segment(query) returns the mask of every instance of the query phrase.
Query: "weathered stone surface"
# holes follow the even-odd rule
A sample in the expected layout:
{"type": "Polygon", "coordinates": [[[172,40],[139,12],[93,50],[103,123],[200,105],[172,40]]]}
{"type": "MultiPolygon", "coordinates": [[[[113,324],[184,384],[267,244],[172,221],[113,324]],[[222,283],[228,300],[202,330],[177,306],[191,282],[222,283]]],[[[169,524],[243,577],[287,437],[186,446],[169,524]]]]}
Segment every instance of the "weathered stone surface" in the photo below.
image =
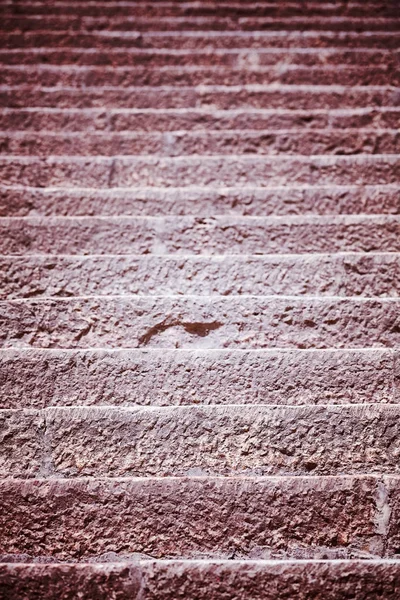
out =
{"type": "Polygon", "coordinates": [[[255,109],[260,108],[301,109],[305,110],[374,107],[384,106],[389,107],[397,107],[400,103],[400,95],[398,89],[389,85],[378,87],[347,87],[343,85],[317,85],[311,86],[277,85],[243,85],[233,86],[221,85],[220,81],[218,86],[205,85],[190,87],[179,86],[114,88],[107,87],[73,88],[61,88],[57,87],[41,89],[27,85],[9,87],[3,86],[0,90],[0,107],[21,107],[82,108],[112,108],[171,109],[184,108],[233,109],[244,108],[255,109]]]}
{"type": "Polygon", "coordinates": [[[44,419],[42,415],[36,411],[32,410],[17,411],[9,410],[0,410],[0,478],[11,476],[28,477],[39,476],[44,465],[44,419]]]}
{"type": "Polygon", "coordinates": [[[129,16],[103,17],[80,16],[79,14],[68,15],[61,19],[56,15],[16,15],[10,11],[3,14],[0,26],[1,31],[40,31],[47,30],[68,32],[75,31],[82,32],[107,30],[121,32],[177,31],[249,31],[302,31],[306,29],[317,31],[337,31],[350,32],[363,31],[367,32],[398,31],[398,18],[385,17],[339,17],[329,16],[325,17],[303,15],[299,17],[244,17],[238,18],[214,16],[160,17],[129,16]]]}
{"type": "Polygon", "coordinates": [[[303,184],[369,185],[398,183],[400,175],[400,156],[392,155],[321,156],[266,156],[251,155],[241,156],[231,155],[227,156],[144,157],[140,156],[110,158],[106,157],[52,157],[46,158],[1,156],[0,161],[0,175],[3,185],[31,185],[37,187],[59,186],[100,188],[109,187],[174,187],[178,181],[181,186],[207,185],[216,184],[220,186],[259,186],[264,187],[303,184]]]}
{"type": "Polygon", "coordinates": [[[378,250],[389,252],[400,251],[400,216],[340,216],[336,217],[296,216],[245,217],[229,216],[203,218],[199,217],[71,217],[61,218],[37,217],[0,219],[0,253],[5,254],[107,254],[221,254],[228,253],[257,255],[275,253],[339,252],[354,251],[370,252],[378,250]]]}
{"type": "MultiPolygon", "coordinates": [[[[277,407],[241,405],[237,406],[223,406],[143,408],[102,407],[50,408],[43,411],[46,427],[45,443],[48,451],[49,474],[65,477],[91,476],[96,477],[213,475],[305,475],[309,473],[324,475],[399,473],[399,421],[400,409],[396,406],[331,406],[277,407]]],[[[9,475],[19,477],[24,476],[18,468],[10,465],[9,475]]]]}
{"type": "Polygon", "coordinates": [[[102,351],[98,350],[4,350],[0,352],[1,408],[12,408],[81,405],[164,406],[198,404],[275,404],[279,405],[373,403],[394,403],[400,400],[400,378],[399,361],[392,351],[375,348],[370,350],[254,351],[210,350],[180,351],[163,349],[102,351]]]}
{"type": "Polygon", "coordinates": [[[0,598],[7,600],[20,600],[24,598],[31,600],[71,600],[79,594],[80,600],[107,600],[111,597],[117,600],[168,600],[182,598],[189,600],[226,600],[250,600],[256,597],[262,600],[274,600],[295,597],[299,600],[308,600],[311,596],[316,600],[334,600],[351,597],[357,600],[397,600],[400,586],[400,563],[395,561],[320,561],[316,562],[231,560],[227,561],[196,560],[184,561],[154,561],[148,560],[117,564],[0,564],[0,598]]]}
{"type": "Polygon", "coordinates": [[[73,559],[81,561],[111,553],[120,557],[179,557],[250,558],[293,557],[337,558],[378,556],[383,550],[383,538],[376,501],[378,482],[374,477],[354,477],[198,478],[116,479],[96,480],[91,479],[22,481],[9,479],[0,481],[0,540],[3,555],[26,555],[64,560],[73,559]]]}
{"type": "Polygon", "coordinates": [[[73,87],[90,86],[97,87],[112,86],[126,88],[133,86],[177,86],[222,85],[234,86],[247,85],[320,85],[329,86],[333,85],[350,86],[398,86],[400,82],[400,75],[397,70],[376,66],[323,66],[307,67],[295,65],[256,67],[231,68],[215,67],[163,67],[152,69],[145,67],[107,67],[36,65],[8,65],[2,67],[0,74],[0,85],[16,86],[21,85],[52,87],[73,87]]]}
{"type": "Polygon", "coordinates": [[[297,133],[329,128],[341,130],[351,128],[367,128],[373,132],[387,128],[396,129],[400,118],[400,110],[393,107],[375,107],[377,108],[354,109],[318,110],[313,111],[272,109],[213,110],[207,109],[166,109],[162,110],[120,109],[0,109],[0,129],[11,131],[18,130],[56,132],[102,132],[198,131],[244,130],[285,129],[297,133]]]}
{"type": "MultiPolygon", "coordinates": [[[[114,66],[133,67],[142,66],[155,67],[178,66],[216,66],[230,68],[297,65],[302,66],[340,66],[344,65],[355,66],[385,66],[398,64],[400,59],[399,51],[394,50],[390,52],[386,49],[363,48],[347,49],[334,48],[326,49],[315,48],[301,49],[283,49],[271,48],[239,50],[219,49],[188,50],[174,49],[121,49],[115,48],[104,50],[69,48],[57,49],[45,47],[41,48],[17,49],[0,49],[0,64],[9,65],[35,65],[42,64],[92,66],[114,66]]],[[[136,4],[134,10],[140,9],[140,4],[136,4]]],[[[86,8],[81,3],[80,10],[86,8]]],[[[53,8],[48,4],[47,10],[53,8]]],[[[130,8],[125,4],[125,10],[130,8]]]]}
{"type": "Polygon", "coordinates": [[[367,255],[361,254],[302,255],[232,256],[187,257],[165,256],[31,256],[0,256],[0,295],[2,299],[41,297],[58,297],[129,294],[150,295],[175,295],[179,294],[206,295],[278,294],[333,296],[397,297],[400,293],[400,257],[394,253],[372,253],[367,255]]]}
{"type": "MultiPolygon", "coordinates": [[[[379,48],[384,50],[393,49],[397,50],[400,36],[398,32],[385,30],[379,31],[336,32],[332,30],[324,31],[311,30],[278,32],[270,31],[244,31],[216,32],[208,30],[199,31],[133,32],[129,35],[117,31],[61,32],[52,30],[42,31],[25,31],[16,32],[2,31],[2,45],[6,48],[17,48],[30,47],[37,48],[49,46],[68,49],[73,48],[84,48],[100,50],[137,48],[144,49],[183,49],[194,51],[205,49],[252,49],[280,48],[285,50],[303,48],[345,48],[346,50],[354,48],[366,49],[379,48]]],[[[369,3],[367,10],[371,11],[369,3]]]]}
{"type": "MultiPolygon", "coordinates": [[[[224,1],[217,3],[207,1],[193,3],[156,2],[126,2],[122,5],[117,2],[108,2],[88,4],[79,4],[79,16],[108,17],[134,16],[139,17],[177,17],[216,16],[223,17],[230,16],[234,18],[245,17],[304,17],[304,6],[300,0],[276,4],[272,2],[258,3],[245,1],[224,1]]],[[[335,2],[314,2],[307,3],[307,14],[313,17],[336,17],[345,16],[350,17],[371,16],[371,10],[378,16],[397,16],[393,3],[381,1],[369,2],[365,4],[354,2],[348,5],[335,2]]],[[[23,15],[48,15],[64,17],[70,15],[77,18],[77,5],[73,0],[59,5],[47,2],[23,3],[23,15]]],[[[13,14],[11,8],[6,6],[4,10],[8,15],[13,14]]]]}
{"type": "Polygon", "coordinates": [[[158,154],[163,156],[206,155],[241,153],[255,153],[259,155],[269,155],[282,154],[286,155],[339,154],[395,154],[400,152],[400,133],[394,129],[375,130],[371,129],[350,129],[338,130],[328,129],[303,132],[288,130],[244,130],[196,132],[180,131],[161,133],[148,132],[100,133],[50,133],[0,132],[0,151],[9,154],[27,156],[66,155],[70,154],[90,156],[94,155],[111,156],[118,154],[135,155],[158,154]]]}
{"type": "Polygon", "coordinates": [[[2,347],[83,348],[93,347],[126,348],[144,347],[195,348],[326,348],[395,347],[400,343],[399,299],[358,299],[278,297],[274,296],[232,298],[208,297],[192,297],[127,297],[19,300],[0,302],[0,342],[2,347]]]}
{"type": "Polygon", "coordinates": [[[311,214],[315,215],[358,214],[376,214],[378,206],[380,214],[400,214],[400,188],[397,184],[387,185],[378,184],[374,186],[352,185],[342,186],[332,185],[294,186],[259,188],[253,186],[226,188],[215,185],[185,188],[164,188],[110,189],[37,188],[17,186],[8,187],[0,186],[0,216],[55,215],[75,216],[84,215],[155,215],[195,215],[203,218],[217,214],[232,214],[254,216],[264,216],[270,214],[311,214]]]}

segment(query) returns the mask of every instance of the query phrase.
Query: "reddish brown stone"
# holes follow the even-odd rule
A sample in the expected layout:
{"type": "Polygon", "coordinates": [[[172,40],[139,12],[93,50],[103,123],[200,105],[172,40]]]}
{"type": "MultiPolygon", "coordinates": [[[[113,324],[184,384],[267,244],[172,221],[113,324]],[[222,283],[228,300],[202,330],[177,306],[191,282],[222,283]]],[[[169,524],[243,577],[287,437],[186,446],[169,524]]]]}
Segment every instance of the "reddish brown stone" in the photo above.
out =
{"type": "Polygon", "coordinates": [[[399,299],[359,299],[272,297],[221,298],[217,296],[207,297],[165,297],[127,297],[20,300],[0,302],[0,339],[2,347],[75,348],[101,347],[118,348],[155,347],[178,348],[240,348],[245,349],[268,348],[333,348],[396,347],[399,343],[399,299]]]}
{"type": "Polygon", "coordinates": [[[90,479],[33,481],[0,480],[0,544],[3,555],[13,555],[49,558],[60,560],[85,560],[96,557],[106,558],[111,553],[112,558],[164,557],[263,558],[277,557],[318,558],[373,557],[383,552],[383,539],[376,506],[377,480],[372,477],[320,478],[316,477],[236,478],[164,478],[94,480],[90,479]]]}
{"type": "Polygon", "coordinates": [[[400,400],[400,359],[392,351],[375,348],[370,350],[255,351],[209,350],[181,351],[163,349],[98,351],[92,350],[4,350],[0,352],[0,379],[3,392],[2,408],[10,408],[83,405],[161,406],[203,404],[276,404],[281,405],[371,403],[394,403],[400,400]]]}
{"type": "Polygon", "coordinates": [[[188,214],[204,218],[215,215],[232,214],[254,216],[297,214],[321,215],[352,214],[376,214],[377,205],[381,214],[400,214],[400,188],[397,184],[389,185],[378,184],[370,186],[356,185],[339,186],[335,185],[294,186],[261,188],[252,186],[227,188],[213,185],[203,187],[173,188],[102,189],[80,188],[35,188],[18,186],[0,187],[0,212],[1,216],[52,215],[78,216],[83,215],[140,215],[144,216],[179,215],[188,214]]]}
{"type": "Polygon", "coordinates": [[[351,597],[357,600],[397,600],[400,589],[400,563],[392,561],[332,561],[304,562],[242,561],[238,560],[220,561],[203,560],[177,561],[148,561],[114,564],[84,564],[80,565],[56,564],[0,564],[0,597],[5,600],[74,600],[78,593],[81,600],[108,600],[112,597],[116,600],[170,600],[175,599],[196,600],[224,600],[228,597],[233,600],[249,600],[256,597],[262,600],[272,600],[295,597],[299,600],[308,600],[311,596],[316,600],[334,600],[351,597]]]}
{"type": "Polygon", "coordinates": [[[346,254],[313,255],[217,256],[88,256],[14,256],[0,257],[0,297],[4,299],[40,297],[58,297],[129,294],[154,295],[188,294],[205,296],[220,294],[224,296],[254,294],[260,295],[277,294],[332,296],[399,296],[400,288],[400,258],[394,253],[371,253],[367,255],[346,253],[346,254]]]}

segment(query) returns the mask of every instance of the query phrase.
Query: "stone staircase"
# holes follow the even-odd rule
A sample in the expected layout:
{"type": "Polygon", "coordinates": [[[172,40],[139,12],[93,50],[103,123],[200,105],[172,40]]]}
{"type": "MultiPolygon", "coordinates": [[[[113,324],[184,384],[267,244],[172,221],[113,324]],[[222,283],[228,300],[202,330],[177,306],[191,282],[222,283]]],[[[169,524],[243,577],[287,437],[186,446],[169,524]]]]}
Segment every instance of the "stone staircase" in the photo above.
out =
{"type": "Polygon", "coordinates": [[[400,5],[397,1],[279,0],[156,0],[1,0],[0,99],[0,443],[0,600],[370,600],[400,599],[400,5]]]}

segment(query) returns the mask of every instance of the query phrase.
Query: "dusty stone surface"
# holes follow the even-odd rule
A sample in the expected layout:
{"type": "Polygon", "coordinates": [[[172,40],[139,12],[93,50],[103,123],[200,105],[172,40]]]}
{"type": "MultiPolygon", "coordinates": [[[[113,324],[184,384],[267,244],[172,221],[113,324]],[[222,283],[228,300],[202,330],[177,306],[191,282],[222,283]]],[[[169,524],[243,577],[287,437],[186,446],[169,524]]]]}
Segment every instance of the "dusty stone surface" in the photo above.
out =
{"type": "Polygon", "coordinates": [[[396,87],[388,85],[371,90],[367,86],[357,87],[322,85],[312,86],[242,85],[234,87],[220,84],[215,86],[209,85],[171,88],[167,86],[158,88],[147,87],[109,88],[92,87],[88,88],[60,88],[56,87],[42,89],[26,85],[15,86],[10,89],[6,87],[0,90],[0,107],[30,107],[73,108],[136,108],[149,109],[203,108],[213,109],[262,108],[301,109],[306,110],[355,108],[377,106],[396,107],[400,105],[400,96],[396,87]]]}
{"type": "Polygon", "coordinates": [[[316,130],[303,133],[298,131],[272,129],[259,131],[249,130],[238,130],[214,132],[196,132],[178,131],[162,133],[155,132],[139,133],[135,132],[113,133],[42,133],[10,132],[0,133],[0,150],[6,154],[29,156],[64,155],[70,154],[91,156],[95,155],[112,156],[116,154],[178,156],[195,154],[200,155],[228,155],[234,153],[255,153],[259,155],[294,154],[312,155],[316,154],[395,154],[400,152],[400,135],[396,129],[371,130],[367,129],[316,130]]]}
{"type": "MultiPolygon", "coordinates": [[[[9,65],[33,65],[44,64],[86,66],[155,67],[180,66],[215,66],[229,68],[293,65],[314,67],[319,66],[387,66],[399,63],[399,52],[395,50],[391,52],[369,48],[342,49],[338,48],[322,49],[309,48],[305,49],[284,49],[268,48],[248,50],[208,49],[199,50],[169,49],[113,48],[105,51],[100,48],[95,52],[80,48],[68,48],[61,49],[44,47],[32,49],[14,49],[0,50],[0,64],[9,65]]],[[[125,3],[126,12],[131,7],[125,3]]],[[[140,3],[134,9],[140,11],[140,3]]],[[[48,4],[48,9],[53,8],[48,4]]]]}
{"type": "Polygon", "coordinates": [[[400,344],[399,299],[343,299],[335,298],[259,297],[205,298],[192,296],[184,298],[176,297],[126,297],[17,300],[0,302],[0,343],[2,347],[82,348],[99,347],[120,348],[153,347],[180,348],[241,348],[245,349],[270,348],[336,348],[395,347],[400,344]]]}
{"type": "Polygon", "coordinates": [[[242,478],[179,478],[94,480],[90,479],[33,481],[0,480],[0,538],[3,555],[33,555],[62,560],[72,559],[81,561],[113,553],[120,557],[167,557],[262,558],[295,556],[320,558],[373,557],[383,552],[383,541],[376,503],[378,480],[372,477],[317,478],[313,477],[242,478]]]}
{"type": "Polygon", "coordinates": [[[17,186],[0,186],[0,216],[57,215],[71,216],[88,215],[129,215],[133,216],[186,215],[205,217],[227,214],[255,216],[302,214],[306,215],[375,214],[378,205],[381,214],[400,214],[400,188],[397,184],[379,185],[327,185],[272,187],[265,188],[252,186],[242,187],[225,187],[216,186],[165,188],[153,187],[126,189],[117,188],[107,189],[40,188],[17,186]]]}
{"type": "Polygon", "coordinates": [[[362,252],[380,251],[385,252],[400,252],[400,216],[352,216],[331,217],[300,216],[258,217],[223,216],[219,217],[107,217],[42,218],[38,217],[0,219],[0,253],[5,254],[100,254],[104,253],[123,254],[249,254],[335,252],[355,251],[362,252]]]}
{"type": "MultiPolygon", "coordinates": [[[[129,294],[150,295],[192,294],[206,296],[220,294],[224,296],[247,294],[267,295],[276,294],[335,296],[398,296],[400,292],[400,258],[396,253],[366,255],[360,254],[331,255],[219,256],[199,257],[153,256],[40,256],[0,256],[0,297],[4,299],[40,297],[58,297],[129,294]]],[[[63,241],[55,236],[55,242],[63,241]]],[[[23,243],[30,243],[24,238],[23,243]]]]}
{"type": "Polygon", "coordinates": [[[393,561],[323,561],[319,562],[225,561],[196,560],[186,561],[154,561],[148,560],[118,564],[84,564],[80,565],[62,564],[0,564],[0,583],[4,600],[20,600],[25,597],[34,600],[52,600],[56,598],[71,600],[78,594],[82,600],[107,600],[111,597],[117,600],[162,599],[169,600],[181,598],[201,600],[216,599],[249,600],[256,597],[265,600],[274,600],[293,597],[306,600],[311,596],[317,600],[335,600],[350,597],[360,600],[368,600],[372,597],[381,600],[397,600],[400,585],[399,564],[393,561]]]}
{"type": "MultiPolygon", "coordinates": [[[[400,115],[399,108],[377,107],[370,108],[323,110],[245,109],[237,110],[178,109],[160,110],[154,109],[150,111],[138,109],[45,109],[0,109],[0,126],[2,130],[9,131],[39,132],[45,131],[69,133],[74,132],[103,132],[105,140],[105,132],[129,132],[205,131],[214,132],[229,130],[286,130],[292,133],[309,133],[314,130],[330,128],[337,130],[335,135],[344,134],[341,130],[354,129],[366,128],[377,135],[381,129],[396,129],[400,115]]],[[[81,55],[95,60],[97,53],[91,53],[81,55]]],[[[2,55],[0,50],[0,58],[14,56],[9,53],[2,55]]],[[[26,56],[36,59],[36,55],[29,52],[26,56]]],[[[120,54],[126,59],[126,51],[120,54]]],[[[204,54],[215,58],[215,54],[204,54]]],[[[188,53],[189,57],[193,57],[193,53],[188,53]]]]}
{"type": "MultiPolygon", "coordinates": [[[[43,412],[46,426],[45,442],[49,457],[50,473],[57,476],[70,477],[92,476],[96,477],[214,475],[254,474],[263,475],[337,475],[363,473],[399,473],[399,419],[400,409],[396,406],[332,406],[276,407],[243,405],[239,406],[221,406],[154,408],[112,408],[108,407],[50,408],[43,412]]],[[[10,466],[10,475],[21,476],[20,471],[10,466]]]]}
{"type": "MultiPolygon", "coordinates": [[[[180,4],[176,3],[138,3],[138,6],[127,3],[121,6],[116,3],[110,3],[83,5],[77,16],[75,1],[65,3],[61,6],[45,3],[37,3],[32,6],[28,4],[23,5],[23,15],[51,15],[81,17],[112,17],[131,16],[142,17],[179,17],[216,16],[220,17],[229,16],[234,18],[243,17],[304,17],[304,8],[300,0],[287,3],[277,4],[271,3],[255,4],[246,0],[240,3],[224,0],[217,4],[209,2],[180,4]]],[[[370,17],[372,8],[376,15],[382,17],[396,16],[395,6],[390,3],[376,0],[365,5],[359,2],[355,2],[349,5],[343,5],[335,2],[309,3],[307,7],[307,13],[312,17],[358,17],[363,16],[370,17]]],[[[12,11],[6,7],[5,13],[12,16],[12,11]]]]}
{"type": "Polygon", "coordinates": [[[398,19],[389,17],[346,17],[302,15],[301,17],[261,17],[253,16],[232,18],[232,16],[222,17],[217,15],[207,16],[176,16],[172,17],[142,16],[137,17],[129,16],[102,17],[73,15],[67,15],[62,19],[56,15],[16,15],[12,12],[7,12],[2,16],[1,29],[5,31],[39,31],[48,30],[68,32],[75,31],[100,31],[106,28],[109,32],[116,31],[136,32],[163,31],[235,31],[302,31],[306,29],[317,31],[335,31],[352,32],[356,30],[369,32],[398,31],[398,19]]]}
{"type": "Polygon", "coordinates": [[[167,50],[176,49],[195,51],[201,49],[256,49],[280,48],[285,50],[303,48],[308,49],[339,48],[381,49],[386,50],[391,49],[398,50],[399,33],[386,30],[374,32],[353,31],[345,32],[308,30],[298,31],[286,30],[283,36],[281,32],[267,31],[220,32],[216,33],[206,30],[199,32],[194,31],[142,32],[127,36],[117,32],[85,31],[61,32],[48,30],[44,31],[2,32],[2,44],[4,48],[57,47],[66,49],[73,48],[86,48],[100,50],[107,50],[116,48],[127,49],[131,48],[167,50]]]}
{"type": "Polygon", "coordinates": [[[221,85],[231,86],[252,85],[274,85],[329,86],[339,84],[343,86],[398,86],[400,82],[400,75],[397,70],[383,67],[345,66],[341,65],[333,67],[323,66],[308,67],[293,65],[287,65],[280,67],[262,67],[232,68],[228,69],[221,67],[161,67],[154,69],[143,67],[79,67],[43,65],[9,66],[2,66],[0,74],[0,85],[9,86],[74,87],[110,87],[127,88],[134,86],[174,86],[221,85]]]}
{"type": "Polygon", "coordinates": [[[45,464],[44,424],[45,422],[43,416],[36,411],[32,410],[17,411],[9,410],[0,410],[0,478],[2,478],[14,475],[21,477],[29,477],[40,476],[42,468],[45,464]]]}
{"type": "Polygon", "coordinates": [[[0,175],[3,185],[32,185],[37,187],[60,186],[101,188],[106,187],[140,187],[147,186],[174,187],[179,180],[181,186],[206,185],[216,183],[220,186],[240,186],[254,185],[263,187],[299,184],[307,184],[368,185],[398,183],[400,174],[400,158],[395,155],[329,156],[267,156],[250,155],[242,156],[206,156],[198,157],[195,155],[183,157],[53,157],[46,158],[1,156],[0,161],[0,175]]]}
{"type": "Polygon", "coordinates": [[[0,380],[2,389],[1,408],[12,408],[81,405],[163,406],[195,404],[275,404],[279,405],[373,403],[395,403],[400,401],[400,362],[397,352],[375,348],[371,350],[255,351],[209,350],[180,351],[163,349],[102,351],[98,350],[6,350],[0,352],[0,380]]]}

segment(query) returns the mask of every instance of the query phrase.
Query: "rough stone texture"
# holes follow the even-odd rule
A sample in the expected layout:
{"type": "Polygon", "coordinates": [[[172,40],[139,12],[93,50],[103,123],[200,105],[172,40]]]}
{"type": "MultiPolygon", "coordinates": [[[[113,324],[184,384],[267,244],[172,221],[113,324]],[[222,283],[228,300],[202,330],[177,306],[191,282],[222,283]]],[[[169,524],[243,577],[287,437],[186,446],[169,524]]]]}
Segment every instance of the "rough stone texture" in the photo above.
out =
{"type": "Polygon", "coordinates": [[[345,299],[333,298],[263,297],[221,298],[216,296],[207,298],[190,296],[185,298],[177,297],[126,297],[19,300],[0,302],[0,343],[2,347],[82,348],[95,347],[124,348],[148,347],[185,348],[241,348],[245,349],[268,348],[330,348],[397,347],[400,341],[399,299],[345,299]]]}
{"type": "Polygon", "coordinates": [[[397,600],[400,589],[400,563],[393,561],[320,561],[316,562],[264,561],[198,561],[154,561],[148,560],[117,564],[85,564],[81,565],[61,564],[4,564],[0,565],[0,599],[5,600],[74,600],[78,595],[81,600],[110,600],[170,600],[174,599],[197,600],[227,600],[246,600],[257,597],[261,600],[275,600],[287,598],[325,600],[354,597],[358,600],[397,600]]]}
{"type": "Polygon", "coordinates": [[[108,31],[123,32],[198,31],[263,31],[302,31],[306,29],[317,31],[335,31],[352,32],[356,30],[365,32],[398,31],[398,18],[373,16],[367,17],[324,17],[304,15],[300,17],[221,17],[217,16],[159,17],[130,16],[100,17],[82,16],[75,14],[61,18],[56,15],[16,15],[11,12],[5,12],[2,16],[0,27],[2,31],[40,31],[47,30],[64,32],[79,31],[100,31],[106,28],[108,31]]]}
{"type": "Polygon", "coordinates": [[[233,216],[211,217],[171,217],[162,218],[150,217],[90,217],[44,218],[30,217],[22,219],[0,219],[0,253],[5,254],[108,254],[249,254],[333,252],[357,251],[364,252],[378,251],[400,252],[400,216],[341,216],[337,217],[293,216],[247,217],[233,216]]]}
{"type": "Polygon", "coordinates": [[[375,349],[369,350],[253,351],[211,350],[180,351],[163,349],[107,351],[96,350],[4,350],[0,352],[0,380],[2,389],[1,408],[9,408],[84,405],[164,406],[198,404],[275,404],[280,405],[374,403],[398,403],[400,399],[400,372],[398,355],[389,350],[375,349]]]}
{"type": "Polygon", "coordinates": [[[57,215],[71,216],[88,215],[143,215],[185,215],[189,213],[203,218],[215,215],[232,214],[253,216],[301,214],[317,215],[356,214],[375,214],[378,205],[381,214],[400,214],[400,188],[397,184],[387,185],[380,184],[371,186],[359,185],[297,186],[258,188],[253,186],[225,188],[218,185],[184,188],[180,187],[168,188],[106,189],[40,188],[16,186],[9,187],[0,186],[0,216],[57,215]]]}
{"type": "MultiPolygon", "coordinates": [[[[106,51],[102,50],[71,48],[60,49],[44,47],[42,48],[16,49],[0,49],[0,64],[9,65],[34,65],[43,64],[56,65],[136,67],[141,66],[152,67],[191,66],[236,68],[291,65],[302,66],[380,66],[397,65],[400,61],[400,54],[398,50],[377,49],[371,48],[340,49],[336,48],[324,49],[279,49],[273,48],[236,50],[222,49],[187,50],[183,49],[151,49],[127,48],[123,49],[113,48],[106,51]]],[[[136,4],[135,10],[140,9],[140,4],[136,4]]],[[[125,4],[125,10],[130,8],[125,4]]]]}
{"type": "MultiPolygon", "coordinates": [[[[79,3],[79,17],[119,17],[123,16],[150,17],[180,17],[215,16],[224,17],[229,16],[233,18],[244,17],[304,17],[304,6],[300,0],[280,4],[268,2],[264,4],[244,1],[240,2],[230,0],[226,2],[224,0],[218,4],[210,2],[193,3],[155,2],[151,3],[145,2],[117,4],[119,2],[85,4],[79,3]]],[[[397,16],[394,3],[382,1],[370,2],[364,6],[361,2],[353,2],[348,5],[335,2],[314,2],[307,3],[307,14],[311,17],[358,17],[362,16],[371,17],[371,10],[379,17],[397,16]]],[[[73,0],[59,5],[49,2],[36,2],[32,5],[23,1],[21,9],[23,15],[55,15],[63,17],[68,16],[77,17],[77,4],[73,0]]],[[[13,14],[11,7],[6,6],[3,11],[9,15],[13,14]]]]}
{"type": "Polygon", "coordinates": [[[400,36],[399,32],[384,30],[376,32],[351,31],[345,32],[307,30],[278,32],[270,31],[243,31],[217,32],[206,30],[199,32],[194,31],[134,32],[127,36],[117,31],[92,31],[58,32],[53,30],[41,31],[30,31],[16,32],[2,31],[2,47],[7,48],[38,48],[47,46],[61,48],[83,48],[101,50],[134,48],[160,50],[177,49],[195,51],[201,49],[253,49],[281,48],[285,50],[303,48],[307,49],[340,48],[350,49],[354,48],[367,49],[377,48],[385,50],[392,49],[398,50],[400,36]]]}
{"type": "Polygon", "coordinates": [[[208,185],[216,183],[220,186],[242,186],[253,185],[263,187],[302,184],[370,185],[398,183],[400,175],[400,158],[396,155],[324,156],[267,156],[250,155],[242,156],[200,156],[193,155],[184,157],[129,157],[125,156],[113,158],[99,157],[51,157],[45,158],[0,156],[0,175],[3,185],[26,185],[39,187],[58,186],[81,187],[143,187],[147,186],[174,187],[178,180],[181,186],[208,185]]]}
{"type": "Polygon", "coordinates": [[[306,155],[319,154],[395,154],[400,152],[400,133],[395,129],[371,130],[367,129],[319,130],[302,133],[297,131],[272,129],[259,131],[247,130],[238,130],[215,132],[195,132],[179,131],[163,133],[138,133],[134,132],[114,133],[40,133],[10,132],[0,133],[0,151],[8,154],[26,156],[66,155],[70,154],[91,156],[95,155],[112,156],[118,153],[130,155],[140,154],[149,155],[157,154],[161,156],[208,155],[240,153],[255,153],[260,155],[291,154],[302,154],[306,155]]]}
{"type": "Polygon", "coordinates": [[[366,86],[356,87],[347,87],[336,83],[336,85],[295,86],[291,85],[282,86],[270,85],[213,86],[179,87],[168,86],[158,87],[102,88],[98,87],[80,88],[63,88],[55,87],[42,89],[26,85],[8,87],[4,85],[0,90],[0,107],[30,107],[72,108],[136,108],[147,109],[152,108],[163,109],[192,108],[225,109],[250,108],[254,109],[261,108],[301,109],[305,110],[351,108],[378,106],[396,107],[400,105],[400,94],[397,88],[388,85],[370,88],[366,86]]]}
{"type": "Polygon", "coordinates": [[[37,412],[33,410],[16,411],[10,410],[0,410],[0,478],[2,478],[14,475],[26,477],[40,476],[42,467],[45,466],[44,455],[44,418],[37,412]]]}
{"type": "Polygon", "coordinates": [[[400,562],[382,560],[399,557],[399,413],[400,391],[399,242],[399,175],[400,37],[398,5],[388,0],[258,2],[253,0],[181,2],[7,0],[0,8],[3,47],[0,51],[0,216],[0,324],[0,600],[55,600],[61,598],[132,600],[161,599],[391,599],[400,597],[400,562]]]}
{"type": "MultiPolygon", "coordinates": [[[[400,294],[400,256],[394,253],[380,254],[373,253],[366,256],[362,254],[294,255],[181,257],[171,256],[46,256],[0,257],[0,295],[2,299],[42,297],[58,297],[129,294],[150,295],[192,294],[199,295],[228,295],[255,294],[260,295],[277,294],[334,296],[395,297],[400,294]]],[[[55,242],[60,242],[60,238],[55,237],[55,242]]]]}
{"type": "MultiPolygon", "coordinates": [[[[45,443],[48,450],[49,474],[66,477],[92,476],[97,477],[214,475],[256,474],[261,475],[334,475],[372,473],[399,473],[398,457],[400,452],[399,425],[400,408],[393,406],[274,407],[241,405],[243,406],[146,408],[50,408],[43,411],[46,427],[45,443]]],[[[10,465],[9,475],[19,477],[23,475],[17,466],[10,465]]]]}
{"type": "Polygon", "coordinates": [[[90,479],[21,481],[9,479],[0,481],[0,544],[3,555],[31,555],[62,560],[86,560],[91,557],[134,557],[270,558],[275,557],[320,558],[373,557],[383,553],[383,545],[381,507],[377,505],[379,481],[372,477],[320,478],[316,477],[236,478],[164,478],[94,480],[90,479]]]}
{"type": "MultiPolygon", "coordinates": [[[[298,136],[301,132],[310,134],[313,130],[330,128],[338,130],[356,128],[361,133],[360,128],[367,128],[373,133],[385,128],[396,129],[400,118],[399,108],[376,107],[361,109],[343,109],[318,111],[269,109],[251,109],[214,111],[205,109],[156,110],[124,109],[0,109],[0,128],[7,131],[40,132],[44,131],[63,132],[98,132],[202,131],[206,130],[210,133],[226,130],[254,130],[286,129],[293,135],[295,129],[298,136]]],[[[336,131],[338,136],[342,131],[336,131]]]]}
{"type": "Polygon", "coordinates": [[[400,82],[400,74],[397,70],[377,67],[326,66],[306,67],[294,65],[286,65],[282,67],[251,67],[226,69],[222,67],[162,67],[150,70],[145,67],[101,67],[36,65],[10,66],[2,66],[0,74],[0,85],[15,86],[24,85],[50,87],[100,87],[109,86],[127,88],[134,86],[176,86],[221,85],[233,86],[244,85],[306,85],[379,86],[398,86],[400,82]]]}

